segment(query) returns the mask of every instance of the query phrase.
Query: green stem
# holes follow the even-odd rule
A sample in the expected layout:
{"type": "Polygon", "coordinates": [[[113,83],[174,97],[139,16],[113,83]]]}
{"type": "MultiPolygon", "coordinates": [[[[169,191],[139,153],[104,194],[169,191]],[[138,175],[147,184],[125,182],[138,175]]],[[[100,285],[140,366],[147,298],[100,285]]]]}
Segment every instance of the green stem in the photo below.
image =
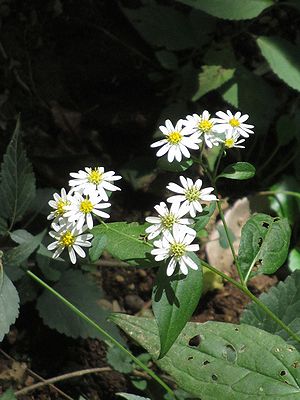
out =
{"type": "Polygon", "coordinates": [[[201,261],[202,265],[203,265],[210,270],[224,279],[231,283],[236,287],[238,288],[245,294],[262,309],[279,325],[296,341],[300,344],[300,337],[294,332],[271,311],[267,306],[251,293],[249,289],[233,279],[228,276],[214,267],[202,260],[201,261]]]}
{"type": "Polygon", "coordinates": [[[291,191],[287,191],[283,190],[284,191],[264,191],[258,192],[258,195],[266,196],[270,195],[274,195],[275,196],[279,194],[283,194],[292,196],[296,197],[300,199],[300,193],[298,192],[291,191]]]}
{"type": "Polygon", "coordinates": [[[27,273],[30,277],[50,292],[60,300],[70,309],[77,315],[82,319],[86,321],[89,325],[95,328],[98,332],[131,358],[134,362],[136,364],[140,367],[150,376],[156,381],[175,399],[177,399],[172,389],[164,382],[149,368],[137,358],[128,350],[124,347],[115,339],[95,322],[70,302],[64,297],[47,284],[32,272],[28,270],[27,273]]]}

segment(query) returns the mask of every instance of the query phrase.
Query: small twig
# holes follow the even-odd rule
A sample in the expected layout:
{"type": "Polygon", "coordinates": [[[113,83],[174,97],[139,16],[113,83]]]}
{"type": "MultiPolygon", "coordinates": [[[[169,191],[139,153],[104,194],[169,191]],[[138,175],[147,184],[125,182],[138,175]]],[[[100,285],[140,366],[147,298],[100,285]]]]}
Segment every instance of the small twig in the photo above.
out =
{"type": "Polygon", "coordinates": [[[103,367],[101,368],[93,368],[76,371],[69,373],[64,374],[59,376],[48,379],[43,382],[40,382],[27,387],[17,391],[13,394],[16,396],[22,395],[42,387],[50,384],[58,382],[76,377],[79,377],[87,374],[98,373],[109,372],[113,371],[112,368],[108,367],[103,367]]]}
{"type": "Polygon", "coordinates": [[[130,265],[127,263],[122,261],[112,260],[99,260],[94,264],[92,265],[96,265],[102,267],[127,267],[130,265]]]}
{"type": "MultiPolygon", "coordinates": [[[[74,400],[73,398],[69,396],[61,390],[54,385],[53,384],[49,384],[50,387],[66,399],[69,400],[74,400]]],[[[30,375],[35,378],[42,381],[43,382],[45,382],[45,379],[30,369],[31,368],[26,367],[27,370],[30,375]]],[[[12,361],[14,361],[16,360],[0,348],[0,353],[6,357],[8,359],[12,361]]]]}

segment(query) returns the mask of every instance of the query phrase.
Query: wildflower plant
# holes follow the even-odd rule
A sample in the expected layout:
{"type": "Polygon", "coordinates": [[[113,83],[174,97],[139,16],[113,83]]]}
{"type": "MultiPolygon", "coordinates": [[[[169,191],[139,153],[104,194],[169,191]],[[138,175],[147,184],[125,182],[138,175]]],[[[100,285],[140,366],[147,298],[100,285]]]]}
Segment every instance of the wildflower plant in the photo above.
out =
{"type": "Polygon", "coordinates": [[[173,389],[168,385],[150,368],[123,346],[119,334],[106,325],[105,319],[99,320],[99,307],[92,318],[85,298],[94,294],[94,302],[98,301],[98,292],[82,271],[99,261],[104,250],[127,267],[150,267],[156,269],[156,279],[152,293],[152,310],[155,318],[145,318],[123,314],[112,314],[110,319],[146,349],[157,364],[171,376],[182,389],[202,399],[277,399],[281,396],[297,400],[300,392],[300,339],[295,310],[297,306],[296,285],[300,277],[296,274],[269,296],[257,299],[248,288],[249,280],[260,274],[272,274],[284,263],[288,253],[291,230],[287,218],[275,217],[260,213],[252,215],[243,227],[238,253],[234,249],[231,236],[222,211],[222,194],[218,192],[219,179],[247,180],[255,176],[255,167],[246,162],[236,162],[219,171],[229,153],[246,147],[255,126],[245,123],[249,117],[240,112],[220,111],[214,115],[206,110],[198,114],[189,115],[174,123],[168,120],[160,128],[163,138],[151,144],[151,148],[158,149],[156,156],[176,166],[178,174],[167,184],[162,198],[154,207],[156,215],[147,216],[144,223],[108,222],[114,205],[114,192],[121,190],[115,183],[122,177],[102,166],[87,166],[77,172],[70,172],[69,188],[51,194],[48,199],[49,236],[46,240],[44,231],[34,237],[26,231],[11,231],[35,197],[34,178],[29,161],[20,145],[19,121],[1,169],[2,183],[0,190],[5,191],[3,229],[20,245],[3,255],[4,273],[1,263],[1,298],[11,301],[8,314],[0,301],[0,314],[6,316],[0,323],[0,333],[3,337],[18,314],[19,297],[13,282],[19,272],[39,283],[46,290],[38,300],[38,309],[43,319],[50,315],[50,326],[73,337],[100,334],[132,360],[131,368],[139,367],[160,384],[172,399],[176,399],[173,389]],[[203,287],[204,267],[241,290],[252,302],[242,317],[243,325],[212,322],[204,324],[189,322],[201,298],[203,287]],[[209,222],[216,208],[219,213],[233,258],[237,280],[199,258],[201,232],[209,222]],[[45,280],[23,265],[25,260],[35,252],[39,270],[45,274],[45,280]],[[11,170],[12,160],[17,160],[16,170],[22,171],[23,177],[7,185],[7,177],[12,177],[11,170]],[[293,310],[291,321],[282,312],[277,300],[293,310]],[[14,193],[25,193],[27,188],[27,196],[20,205],[14,193]],[[218,152],[215,162],[209,162],[210,152],[214,147],[218,152]],[[54,303],[50,308],[48,293],[54,303]],[[17,272],[11,266],[21,267],[17,272]],[[67,296],[61,293],[67,287],[67,296]],[[187,169],[185,160],[191,161],[187,169]],[[70,287],[76,288],[75,292],[69,291],[70,287]]]}

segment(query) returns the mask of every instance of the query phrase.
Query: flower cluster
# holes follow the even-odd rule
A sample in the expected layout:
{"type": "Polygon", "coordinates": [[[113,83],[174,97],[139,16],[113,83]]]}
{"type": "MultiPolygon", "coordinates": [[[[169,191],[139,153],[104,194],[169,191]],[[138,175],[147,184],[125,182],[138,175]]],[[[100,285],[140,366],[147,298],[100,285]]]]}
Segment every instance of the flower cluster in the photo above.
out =
{"type": "Polygon", "coordinates": [[[178,263],[180,271],[186,276],[188,273],[188,267],[196,270],[198,266],[187,253],[199,250],[199,244],[192,244],[196,236],[196,232],[192,227],[196,215],[203,210],[202,205],[203,202],[216,201],[217,197],[210,193],[214,190],[212,187],[202,188],[202,179],[197,179],[194,183],[191,179],[180,176],[180,181],[182,186],[172,182],[168,184],[167,189],[177,194],[168,198],[166,202],[171,203],[170,209],[164,201],[154,207],[158,214],[156,217],[147,217],[145,220],[151,224],[146,230],[149,240],[160,237],[153,242],[154,248],[150,253],[155,256],[155,261],[161,261],[170,258],[167,268],[167,276],[171,276],[174,272],[178,263]],[[188,215],[193,218],[186,217],[188,215]]]}
{"type": "Polygon", "coordinates": [[[154,148],[160,147],[156,154],[159,158],[167,153],[167,158],[170,163],[175,160],[180,162],[183,156],[190,159],[190,150],[198,150],[201,142],[209,148],[217,146],[222,142],[224,147],[229,149],[234,147],[241,148],[245,148],[241,143],[254,131],[250,130],[255,126],[244,123],[249,117],[247,114],[243,115],[239,112],[233,113],[227,109],[227,113],[219,110],[216,114],[217,118],[212,116],[206,109],[201,115],[195,114],[186,116],[186,119],[181,119],[176,123],[175,128],[170,120],[165,120],[165,126],[159,127],[165,138],[155,142],[150,146],[154,148]]]}
{"type": "Polygon", "coordinates": [[[104,218],[109,218],[109,214],[103,210],[108,209],[111,205],[108,201],[110,192],[120,190],[120,188],[114,185],[114,181],[121,179],[121,176],[115,175],[114,171],[105,172],[103,167],[90,168],[86,166],[85,170],[81,170],[76,173],[69,173],[73,179],[69,180],[70,191],[68,193],[63,187],[60,194],[54,192],[53,199],[48,202],[52,210],[48,216],[48,220],[53,220],[51,227],[54,229],[48,234],[56,240],[48,246],[48,250],[54,250],[53,258],[58,258],[65,248],[68,250],[69,256],[72,263],[76,264],[76,254],[84,259],[85,253],[82,247],[91,247],[90,241],[93,235],[85,232],[89,229],[93,229],[93,216],[104,218]]]}

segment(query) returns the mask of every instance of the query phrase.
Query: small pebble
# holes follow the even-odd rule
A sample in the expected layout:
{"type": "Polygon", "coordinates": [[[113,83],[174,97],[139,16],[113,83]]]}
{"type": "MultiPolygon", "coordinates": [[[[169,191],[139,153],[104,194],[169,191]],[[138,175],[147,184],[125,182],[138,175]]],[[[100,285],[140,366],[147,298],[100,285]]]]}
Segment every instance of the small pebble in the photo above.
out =
{"type": "Polygon", "coordinates": [[[128,309],[134,312],[137,312],[142,309],[144,305],[144,301],[137,295],[131,294],[133,295],[126,295],[124,299],[125,304],[128,309]]]}

